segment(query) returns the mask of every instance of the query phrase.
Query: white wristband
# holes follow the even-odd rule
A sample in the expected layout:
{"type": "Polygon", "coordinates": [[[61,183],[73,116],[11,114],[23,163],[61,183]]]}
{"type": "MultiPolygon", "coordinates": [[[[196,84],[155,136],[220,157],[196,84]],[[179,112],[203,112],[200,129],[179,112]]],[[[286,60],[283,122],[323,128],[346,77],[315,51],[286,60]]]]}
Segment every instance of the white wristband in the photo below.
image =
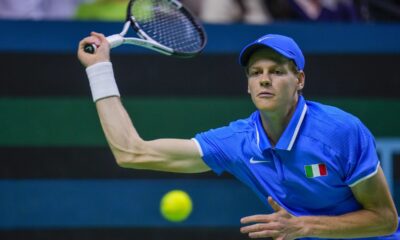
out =
{"type": "Polygon", "coordinates": [[[91,90],[92,94],[93,101],[95,102],[100,99],[113,96],[120,96],[120,95],[115,79],[111,62],[100,62],[86,68],[86,72],[88,77],[91,90]]]}

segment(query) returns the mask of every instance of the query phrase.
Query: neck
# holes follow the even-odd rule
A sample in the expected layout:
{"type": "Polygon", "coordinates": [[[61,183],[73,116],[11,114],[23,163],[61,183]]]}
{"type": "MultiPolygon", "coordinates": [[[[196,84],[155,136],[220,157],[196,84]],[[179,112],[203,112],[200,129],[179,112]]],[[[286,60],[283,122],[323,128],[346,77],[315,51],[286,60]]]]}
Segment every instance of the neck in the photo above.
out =
{"type": "Polygon", "coordinates": [[[272,145],[275,146],[286,128],[295,111],[297,104],[298,100],[296,100],[292,104],[282,111],[270,112],[272,111],[260,111],[260,114],[263,127],[272,145]]]}

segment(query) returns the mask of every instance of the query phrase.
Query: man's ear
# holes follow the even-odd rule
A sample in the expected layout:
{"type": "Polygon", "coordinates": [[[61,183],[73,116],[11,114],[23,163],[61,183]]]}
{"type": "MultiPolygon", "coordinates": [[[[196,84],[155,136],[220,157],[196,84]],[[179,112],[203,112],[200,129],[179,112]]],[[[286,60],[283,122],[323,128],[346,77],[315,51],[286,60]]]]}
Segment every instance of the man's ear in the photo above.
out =
{"type": "Polygon", "coordinates": [[[302,71],[301,71],[297,74],[298,84],[298,90],[302,90],[304,88],[305,84],[305,73],[302,71]]]}
{"type": "Polygon", "coordinates": [[[247,80],[247,84],[248,82],[247,87],[247,93],[250,94],[249,81],[248,71],[248,67],[247,65],[244,69],[246,78],[247,80]]]}

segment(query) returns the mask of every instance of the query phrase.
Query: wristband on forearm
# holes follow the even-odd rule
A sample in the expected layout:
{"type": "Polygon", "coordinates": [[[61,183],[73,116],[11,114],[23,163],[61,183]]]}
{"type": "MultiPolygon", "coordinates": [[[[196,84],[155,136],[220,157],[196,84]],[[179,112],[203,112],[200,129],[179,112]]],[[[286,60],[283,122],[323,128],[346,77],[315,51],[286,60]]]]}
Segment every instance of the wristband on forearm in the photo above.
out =
{"type": "Polygon", "coordinates": [[[120,95],[115,79],[111,62],[100,62],[86,68],[86,72],[88,77],[91,90],[92,94],[93,101],[95,102],[100,99],[113,96],[120,96],[120,95]]]}

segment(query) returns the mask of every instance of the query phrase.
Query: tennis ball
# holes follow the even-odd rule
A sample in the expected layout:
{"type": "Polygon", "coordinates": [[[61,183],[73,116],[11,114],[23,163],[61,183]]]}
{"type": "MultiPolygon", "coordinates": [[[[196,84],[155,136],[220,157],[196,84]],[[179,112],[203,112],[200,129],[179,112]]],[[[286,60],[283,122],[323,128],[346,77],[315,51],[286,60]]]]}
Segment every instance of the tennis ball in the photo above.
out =
{"type": "Polygon", "coordinates": [[[190,214],[192,210],[192,202],[190,196],[185,192],[181,190],[172,190],[164,195],[161,200],[160,205],[160,210],[163,217],[167,220],[174,222],[180,222],[186,220],[190,214]]]}
{"type": "Polygon", "coordinates": [[[137,21],[141,21],[146,22],[151,21],[154,16],[153,10],[153,6],[152,1],[148,0],[142,0],[140,1],[136,1],[133,6],[131,10],[131,14],[134,16],[137,21]]]}

